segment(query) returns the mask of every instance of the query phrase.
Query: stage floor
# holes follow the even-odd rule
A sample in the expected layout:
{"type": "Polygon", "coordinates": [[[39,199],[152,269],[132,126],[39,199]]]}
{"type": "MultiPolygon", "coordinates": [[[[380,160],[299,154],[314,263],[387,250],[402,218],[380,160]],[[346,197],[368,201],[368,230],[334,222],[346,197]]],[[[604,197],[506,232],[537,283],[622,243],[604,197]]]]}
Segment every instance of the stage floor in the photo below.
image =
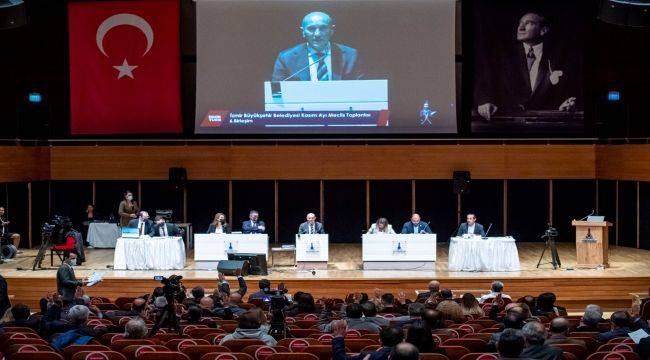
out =
{"type": "MultiPolygon", "coordinates": [[[[327,270],[301,271],[289,265],[292,261],[292,255],[283,253],[275,254],[276,267],[269,265],[269,275],[265,277],[275,282],[283,281],[291,291],[302,290],[310,291],[316,296],[343,296],[346,292],[363,291],[372,293],[375,288],[394,292],[405,291],[408,296],[413,296],[415,289],[425,289],[428,281],[435,278],[441,281],[443,287],[448,287],[457,291],[464,290],[480,291],[487,290],[491,281],[495,279],[503,280],[506,284],[506,291],[514,296],[535,295],[545,291],[554,291],[563,305],[578,308],[586,303],[595,302],[610,308],[629,306],[631,292],[647,292],[650,284],[650,251],[614,246],[610,248],[610,267],[606,269],[588,270],[572,270],[576,260],[575,243],[559,244],[559,252],[563,267],[555,271],[549,263],[536,268],[543,247],[543,243],[517,243],[522,271],[514,272],[451,272],[447,270],[448,244],[438,243],[438,259],[435,270],[373,271],[361,269],[361,244],[330,244],[330,261],[327,270]]],[[[208,288],[215,288],[216,271],[194,270],[193,252],[189,250],[185,269],[173,271],[134,271],[112,270],[113,249],[86,249],[87,262],[75,269],[77,277],[87,276],[97,271],[104,272],[104,282],[87,290],[89,294],[102,294],[110,297],[138,295],[150,291],[156,284],[153,280],[154,275],[178,274],[184,276],[184,282],[188,287],[200,284],[208,288]]],[[[16,300],[26,302],[34,306],[40,296],[49,290],[54,290],[56,268],[36,271],[30,271],[37,250],[25,250],[16,260],[0,265],[0,271],[9,281],[11,293],[16,296],[16,300]]],[[[261,276],[249,276],[250,289],[256,288],[256,280],[261,276]]],[[[49,267],[49,252],[42,264],[49,267]]]]}

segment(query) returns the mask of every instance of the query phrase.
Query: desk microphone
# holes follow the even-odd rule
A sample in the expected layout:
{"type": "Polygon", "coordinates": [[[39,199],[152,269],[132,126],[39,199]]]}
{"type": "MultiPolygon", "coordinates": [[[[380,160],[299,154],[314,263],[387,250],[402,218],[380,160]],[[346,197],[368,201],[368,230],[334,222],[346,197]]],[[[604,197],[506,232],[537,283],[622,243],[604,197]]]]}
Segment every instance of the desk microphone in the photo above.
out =
{"type": "Polygon", "coordinates": [[[579,220],[577,221],[582,221],[586,219],[590,216],[594,215],[595,214],[595,210],[592,210],[591,213],[585,216],[579,220]]]}
{"type": "Polygon", "coordinates": [[[302,68],[288,77],[280,81],[286,81],[292,78],[303,71],[313,66],[314,65],[318,64],[327,57],[327,54],[326,54],[312,63],[302,68]]]}
{"type": "Polygon", "coordinates": [[[491,223],[490,223],[488,228],[484,236],[483,235],[483,239],[487,239],[488,237],[489,231],[490,231],[493,224],[491,223]]]}

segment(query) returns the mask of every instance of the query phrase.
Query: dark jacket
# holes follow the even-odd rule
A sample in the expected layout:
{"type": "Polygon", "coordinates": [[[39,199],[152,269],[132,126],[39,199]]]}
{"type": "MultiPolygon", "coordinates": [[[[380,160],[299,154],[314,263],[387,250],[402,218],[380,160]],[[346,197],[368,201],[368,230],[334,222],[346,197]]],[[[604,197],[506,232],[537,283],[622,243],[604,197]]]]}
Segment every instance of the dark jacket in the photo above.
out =
{"type": "Polygon", "coordinates": [[[545,345],[530,345],[524,349],[520,355],[520,358],[525,358],[541,360],[562,360],[563,358],[562,350],[545,345]]]}
{"type": "MultiPolygon", "coordinates": [[[[302,43],[280,52],[276,60],[272,76],[272,81],[311,81],[308,56],[308,47],[306,43],[302,43]]],[[[357,80],[362,79],[364,75],[360,68],[357,50],[351,47],[331,42],[331,66],[332,80],[357,80]]]]}
{"type": "MultiPolygon", "coordinates": [[[[150,233],[153,227],[153,223],[150,219],[146,219],[144,222],[144,228],[143,235],[146,235],[150,233]]],[[[138,228],[139,220],[138,218],[129,221],[128,226],[130,228],[138,228]]]]}
{"type": "MultiPolygon", "coordinates": [[[[224,224],[222,225],[223,231],[223,233],[229,234],[231,233],[231,229],[229,225],[228,224],[224,224]]],[[[216,227],[214,224],[210,224],[208,228],[207,233],[214,233],[216,229],[216,227]]]]}
{"type": "Polygon", "coordinates": [[[11,306],[11,304],[8,295],[8,285],[6,280],[1,274],[0,277],[0,314],[4,314],[11,306]]]}
{"type": "MultiPolygon", "coordinates": [[[[409,222],[404,223],[401,233],[404,234],[411,234],[415,233],[414,225],[411,221],[407,221],[409,222]]],[[[421,221],[417,224],[418,228],[417,234],[418,233],[422,233],[422,232],[426,233],[431,234],[432,232],[428,224],[421,221]]]]}
{"type": "Polygon", "coordinates": [[[389,347],[383,347],[373,352],[366,352],[354,355],[349,356],[346,354],[344,338],[342,337],[336,337],[332,340],[333,360],[363,360],[367,355],[371,355],[368,360],[386,360],[389,356],[392,349],[389,347]]]}
{"type": "MultiPolygon", "coordinates": [[[[483,225],[479,224],[480,223],[475,223],[474,227],[474,231],[473,234],[478,235],[485,236],[486,234],[483,225]]],[[[466,222],[461,224],[456,235],[457,236],[461,236],[468,233],[468,225],[466,222]]]]}
{"type": "Polygon", "coordinates": [[[62,296],[62,300],[70,302],[73,301],[74,297],[77,287],[82,286],[82,282],[76,279],[74,271],[72,267],[66,263],[63,263],[59,268],[57,272],[56,278],[57,282],[57,292],[62,296]]]}
{"type": "Polygon", "coordinates": [[[607,332],[604,332],[598,335],[598,341],[602,343],[606,343],[610,340],[617,337],[628,337],[628,334],[631,330],[627,327],[621,327],[623,328],[618,328],[611,330],[607,332]]]}
{"type": "MultiPolygon", "coordinates": [[[[167,234],[169,237],[173,237],[180,236],[180,231],[179,227],[175,224],[168,223],[164,223],[165,227],[166,225],[167,234]]],[[[162,226],[162,224],[155,224],[152,228],[149,234],[152,237],[160,237],[160,229],[162,226]]]]}

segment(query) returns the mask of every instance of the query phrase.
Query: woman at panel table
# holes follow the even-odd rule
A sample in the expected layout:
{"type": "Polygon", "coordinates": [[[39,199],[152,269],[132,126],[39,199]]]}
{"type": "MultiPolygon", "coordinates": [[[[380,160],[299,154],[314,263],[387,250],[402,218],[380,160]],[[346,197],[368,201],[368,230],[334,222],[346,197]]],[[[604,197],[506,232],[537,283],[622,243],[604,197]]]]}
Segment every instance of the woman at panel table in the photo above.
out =
{"type": "Polygon", "coordinates": [[[119,206],[118,213],[120,217],[120,226],[124,227],[128,227],[129,221],[138,217],[137,214],[140,210],[140,209],[137,203],[133,198],[133,193],[127,190],[124,194],[124,199],[120,202],[119,206]]]}
{"type": "Polygon", "coordinates": [[[383,217],[381,217],[373,224],[371,226],[367,233],[370,234],[376,234],[380,233],[389,234],[395,234],[395,232],[390,224],[389,224],[387,219],[383,217]]]}
{"type": "Polygon", "coordinates": [[[215,216],[213,221],[209,226],[207,233],[218,233],[216,234],[223,233],[230,234],[231,232],[230,226],[228,225],[226,221],[225,216],[223,213],[217,213],[215,216]]]}

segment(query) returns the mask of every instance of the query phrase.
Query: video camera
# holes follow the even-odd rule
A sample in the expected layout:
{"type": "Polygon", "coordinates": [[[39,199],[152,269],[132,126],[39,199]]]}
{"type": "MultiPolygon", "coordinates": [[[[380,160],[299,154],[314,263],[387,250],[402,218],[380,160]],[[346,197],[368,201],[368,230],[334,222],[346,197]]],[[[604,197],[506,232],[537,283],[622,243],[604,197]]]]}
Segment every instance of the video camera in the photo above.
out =
{"type": "Polygon", "coordinates": [[[168,299],[168,303],[172,299],[176,299],[179,293],[184,292],[181,281],[183,277],[179,275],[172,275],[167,278],[163,276],[154,276],[154,280],[159,281],[163,286],[163,290],[164,296],[168,299]]]}
{"type": "Polygon", "coordinates": [[[72,222],[69,217],[58,215],[54,215],[50,221],[43,224],[42,229],[42,236],[45,241],[49,240],[53,244],[60,244],[65,243],[65,236],[72,228],[72,222]]]}

